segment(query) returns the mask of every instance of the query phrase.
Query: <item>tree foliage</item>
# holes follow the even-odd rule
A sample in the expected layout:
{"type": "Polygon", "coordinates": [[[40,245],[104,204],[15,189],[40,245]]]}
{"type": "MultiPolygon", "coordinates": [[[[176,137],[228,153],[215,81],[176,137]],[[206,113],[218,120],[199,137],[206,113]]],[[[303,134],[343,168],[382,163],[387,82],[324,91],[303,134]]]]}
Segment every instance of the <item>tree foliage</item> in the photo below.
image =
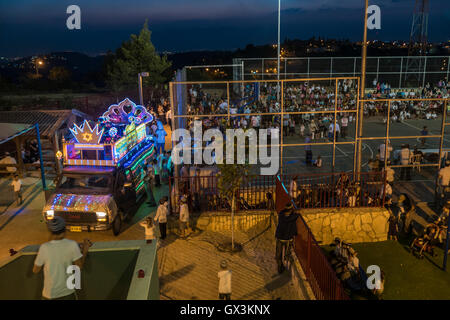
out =
{"type": "Polygon", "coordinates": [[[110,88],[116,92],[123,89],[127,89],[136,86],[139,72],[149,72],[149,77],[143,77],[144,84],[160,84],[167,81],[167,70],[171,67],[171,63],[167,59],[167,57],[158,55],[151,41],[151,32],[146,21],[138,36],[132,34],[129,40],[123,43],[121,47],[116,50],[116,53],[107,58],[106,75],[107,73],[107,83],[110,88]]]}

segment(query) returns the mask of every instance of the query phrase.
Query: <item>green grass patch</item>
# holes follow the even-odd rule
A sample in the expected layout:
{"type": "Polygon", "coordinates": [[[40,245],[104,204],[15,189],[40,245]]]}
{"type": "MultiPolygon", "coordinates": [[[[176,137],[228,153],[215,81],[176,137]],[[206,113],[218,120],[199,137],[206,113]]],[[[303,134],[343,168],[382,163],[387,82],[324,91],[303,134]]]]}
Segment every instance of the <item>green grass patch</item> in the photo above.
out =
{"type": "MultiPolygon", "coordinates": [[[[402,243],[395,241],[382,241],[384,242],[362,243],[357,243],[352,245],[357,252],[361,264],[365,270],[370,265],[378,265],[385,274],[385,289],[383,295],[383,299],[388,300],[445,300],[450,299],[450,264],[447,268],[447,272],[442,270],[443,256],[443,250],[440,248],[435,248],[436,257],[432,257],[427,253],[423,259],[418,259],[410,252],[406,241],[402,243]]],[[[327,246],[323,249],[329,252],[331,248],[327,246]]]]}

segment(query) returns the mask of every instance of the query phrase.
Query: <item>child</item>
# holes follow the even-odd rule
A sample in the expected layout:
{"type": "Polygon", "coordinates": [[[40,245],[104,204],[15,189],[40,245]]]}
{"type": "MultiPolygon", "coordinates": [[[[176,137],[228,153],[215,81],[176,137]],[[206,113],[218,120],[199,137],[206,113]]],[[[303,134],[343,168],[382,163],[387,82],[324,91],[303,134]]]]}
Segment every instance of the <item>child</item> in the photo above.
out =
{"type": "Polygon", "coordinates": [[[184,195],[181,199],[180,212],[180,218],[179,216],[180,222],[180,236],[184,238],[185,236],[185,232],[188,226],[189,222],[189,210],[188,206],[187,199],[184,195]]]}
{"type": "Polygon", "coordinates": [[[319,168],[322,167],[322,160],[320,155],[319,154],[317,158],[314,162],[313,165],[319,168]]]}
{"type": "Polygon", "coordinates": [[[220,265],[220,266],[222,270],[218,272],[219,284],[219,299],[222,300],[231,300],[231,278],[232,274],[231,270],[227,270],[227,261],[223,260],[220,265]]]}
{"type": "Polygon", "coordinates": [[[160,205],[158,207],[155,217],[155,222],[158,222],[159,226],[161,240],[164,240],[166,237],[167,224],[168,204],[168,199],[167,197],[163,197],[160,201],[160,205]]]}
{"type": "Polygon", "coordinates": [[[23,201],[21,189],[22,183],[17,174],[13,176],[15,177],[14,178],[10,185],[12,186],[14,190],[15,200],[15,202],[16,200],[18,205],[21,205],[23,201]]]}
{"type": "Polygon", "coordinates": [[[305,126],[304,123],[301,123],[300,130],[300,136],[303,137],[304,137],[305,130],[305,126]]]}
{"type": "Polygon", "coordinates": [[[393,240],[398,241],[398,236],[397,238],[398,230],[398,222],[396,217],[392,214],[391,214],[388,220],[389,227],[388,234],[388,240],[393,240]]]}
{"type": "Polygon", "coordinates": [[[153,239],[155,239],[155,227],[153,221],[154,220],[150,217],[147,217],[145,221],[141,221],[139,225],[145,228],[145,237],[147,244],[151,244],[153,239]]]}

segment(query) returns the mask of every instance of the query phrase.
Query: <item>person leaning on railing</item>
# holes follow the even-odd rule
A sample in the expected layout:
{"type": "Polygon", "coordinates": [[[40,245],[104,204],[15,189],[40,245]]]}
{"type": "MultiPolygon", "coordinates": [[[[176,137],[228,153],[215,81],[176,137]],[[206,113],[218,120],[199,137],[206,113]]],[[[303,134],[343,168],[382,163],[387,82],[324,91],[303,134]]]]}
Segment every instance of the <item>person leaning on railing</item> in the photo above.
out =
{"type": "Polygon", "coordinates": [[[276,259],[279,273],[282,273],[284,269],[283,262],[283,252],[290,249],[290,245],[297,234],[297,228],[296,221],[300,214],[295,213],[294,208],[292,202],[289,202],[284,209],[279,212],[278,217],[278,223],[275,234],[276,240],[276,259]]]}
{"type": "MultiPolygon", "coordinates": [[[[438,175],[438,187],[440,198],[443,199],[450,190],[449,186],[450,182],[450,160],[446,160],[445,163],[445,167],[440,169],[438,175]]],[[[447,199],[444,199],[444,203],[445,201],[447,199]]]]}

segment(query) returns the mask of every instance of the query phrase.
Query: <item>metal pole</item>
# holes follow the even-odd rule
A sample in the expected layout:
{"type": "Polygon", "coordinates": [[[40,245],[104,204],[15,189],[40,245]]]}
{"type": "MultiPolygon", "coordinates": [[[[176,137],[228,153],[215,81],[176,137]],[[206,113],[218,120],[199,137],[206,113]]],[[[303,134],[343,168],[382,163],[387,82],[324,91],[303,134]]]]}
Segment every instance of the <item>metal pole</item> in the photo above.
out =
{"type": "Polygon", "coordinates": [[[446,237],[446,243],[444,255],[443,266],[443,270],[446,271],[447,261],[448,253],[449,249],[450,235],[450,215],[447,220],[448,220],[447,232],[446,237]]]}
{"type": "Polygon", "coordinates": [[[142,83],[142,77],[140,72],[138,75],[138,83],[139,93],[140,101],[140,105],[143,105],[143,100],[142,83]]]}
{"type": "MultiPolygon", "coordinates": [[[[361,87],[360,96],[363,100],[365,95],[366,67],[367,45],[367,20],[368,0],[365,0],[364,23],[364,28],[363,39],[362,50],[361,73],[361,81],[360,85],[361,87]]],[[[358,154],[358,180],[359,178],[359,172],[361,172],[361,167],[362,159],[361,161],[362,151],[362,141],[363,140],[359,139],[358,154]]],[[[359,126],[360,124],[359,132],[358,134],[360,139],[362,136],[362,126],[363,114],[364,102],[362,102],[360,112],[360,121],[359,126]]]]}
{"type": "Polygon", "coordinates": [[[400,90],[401,86],[401,82],[403,69],[403,57],[401,57],[400,73],[399,81],[399,85],[398,87],[400,90]]]}
{"type": "Polygon", "coordinates": [[[335,169],[335,156],[336,142],[336,138],[337,130],[336,132],[337,114],[337,109],[338,89],[338,81],[336,78],[335,83],[335,95],[334,112],[334,116],[333,135],[333,144],[332,163],[332,169],[333,173],[335,169]]]}
{"type": "Polygon", "coordinates": [[[41,142],[40,135],[39,126],[37,122],[35,125],[37,138],[38,148],[40,163],[41,176],[43,189],[45,191],[47,190],[47,186],[46,183],[44,166],[42,154],[41,142]]]}
{"type": "Polygon", "coordinates": [[[364,98],[365,89],[366,73],[366,66],[367,46],[367,19],[368,13],[367,15],[368,5],[368,0],[365,0],[364,22],[364,32],[363,36],[362,53],[361,75],[361,80],[362,78],[361,85],[361,97],[364,98]]]}
{"type": "Polygon", "coordinates": [[[426,86],[425,85],[426,70],[427,62],[427,56],[425,56],[424,66],[423,73],[423,78],[422,87],[426,86]]]}
{"type": "Polygon", "coordinates": [[[279,133],[281,136],[281,141],[280,146],[281,144],[280,161],[280,174],[283,175],[283,152],[284,148],[283,144],[284,126],[283,124],[284,120],[284,92],[283,94],[284,88],[284,83],[282,80],[281,87],[282,91],[281,92],[282,96],[281,103],[281,115],[280,124],[281,132],[279,133]]]}
{"type": "MultiPolygon", "coordinates": [[[[441,126],[440,149],[439,147],[439,164],[438,171],[441,167],[442,161],[442,150],[444,137],[445,133],[446,121],[447,105],[447,101],[444,101],[443,106],[443,110],[441,126]]],[[[439,206],[437,189],[438,185],[438,175],[435,180],[435,194],[436,206],[439,206]]]]}
{"type": "Polygon", "coordinates": [[[280,18],[281,4],[281,0],[278,0],[278,35],[277,54],[277,81],[278,79],[277,86],[277,101],[280,102],[280,82],[279,84],[280,76],[280,18]]]}

